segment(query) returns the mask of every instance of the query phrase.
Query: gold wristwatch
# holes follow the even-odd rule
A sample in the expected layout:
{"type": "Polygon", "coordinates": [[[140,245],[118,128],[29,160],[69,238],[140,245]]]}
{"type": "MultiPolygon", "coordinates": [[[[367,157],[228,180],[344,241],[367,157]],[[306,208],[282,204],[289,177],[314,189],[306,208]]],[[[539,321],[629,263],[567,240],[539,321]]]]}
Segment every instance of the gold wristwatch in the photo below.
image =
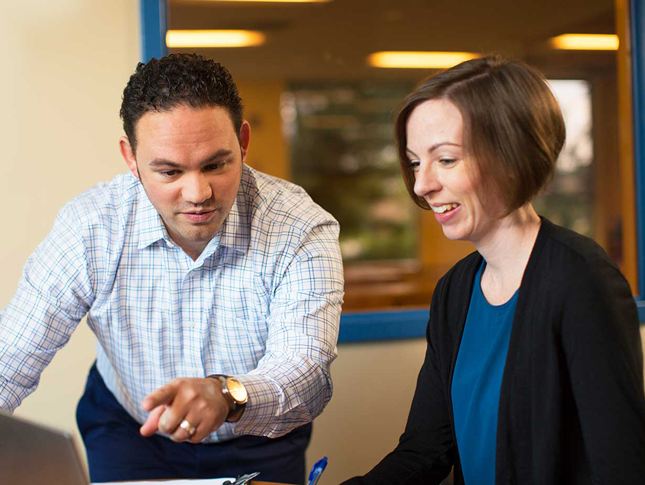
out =
{"type": "Polygon", "coordinates": [[[229,411],[226,422],[238,422],[244,412],[246,404],[248,401],[248,395],[246,389],[242,383],[234,377],[220,374],[209,375],[208,377],[214,378],[220,380],[223,395],[229,407],[229,411]]]}

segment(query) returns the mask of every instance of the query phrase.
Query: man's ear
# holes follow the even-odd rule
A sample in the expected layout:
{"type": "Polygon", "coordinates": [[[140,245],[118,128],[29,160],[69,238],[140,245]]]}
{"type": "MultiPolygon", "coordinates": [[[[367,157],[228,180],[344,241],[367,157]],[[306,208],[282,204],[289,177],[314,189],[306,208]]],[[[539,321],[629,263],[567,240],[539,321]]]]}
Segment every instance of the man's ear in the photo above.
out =
{"type": "Polygon", "coordinates": [[[246,161],[248,150],[250,143],[250,126],[248,122],[244,120],[240,128],[238,138],[242,154],[242,160],[243,164],[246,161]]]}
{"type": "Polygon", "coordinates": [[[119,140],[119,146],[121,154],[129,169],[135,178],[139,179],[136,159],[131,145],[128,138],[126,136],[122,136],[119,140]]]}

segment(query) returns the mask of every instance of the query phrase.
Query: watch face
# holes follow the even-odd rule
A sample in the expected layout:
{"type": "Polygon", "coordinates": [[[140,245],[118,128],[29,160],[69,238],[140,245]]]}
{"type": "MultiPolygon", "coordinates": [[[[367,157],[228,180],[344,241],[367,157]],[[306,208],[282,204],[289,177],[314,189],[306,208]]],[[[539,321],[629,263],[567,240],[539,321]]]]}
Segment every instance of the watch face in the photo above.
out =
{"type": "Polygon", "coordinates": [[[234,378],[228,378],[227,383],[228,391],[235,401],[236,401],[240,404],[246,403],[248,396],[245,388],[242,383],[238,380],[234,378]]]}

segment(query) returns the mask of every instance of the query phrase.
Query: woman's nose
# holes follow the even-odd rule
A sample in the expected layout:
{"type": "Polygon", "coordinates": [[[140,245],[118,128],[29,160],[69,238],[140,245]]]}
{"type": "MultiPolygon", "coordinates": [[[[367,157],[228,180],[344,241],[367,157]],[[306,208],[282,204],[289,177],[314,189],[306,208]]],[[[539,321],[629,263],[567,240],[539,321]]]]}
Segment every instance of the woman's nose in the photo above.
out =
{"type": "Polygon", "coordinates": [[[420,167],[415,176],[414,193],[420,197],[424,197],[431,193],[438,191],[442,187],[433,168],[429,167],[420,167]]]}

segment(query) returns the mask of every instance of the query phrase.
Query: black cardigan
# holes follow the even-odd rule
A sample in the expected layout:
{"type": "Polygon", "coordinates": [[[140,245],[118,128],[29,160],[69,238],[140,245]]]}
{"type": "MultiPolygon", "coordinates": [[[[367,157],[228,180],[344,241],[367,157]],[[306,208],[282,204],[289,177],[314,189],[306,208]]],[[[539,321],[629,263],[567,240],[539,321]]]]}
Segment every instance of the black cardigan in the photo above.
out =
{"type": "MultiPolygon", "coordinates": [[[[539,485],[572,484],[645,485],[645,399],[643,391],[643,360],[637,309],[627,281],[595,241],[543,220],[521,283],[500,393],[496,454],[496,484],[539,485]]],[[[439,484],[455,466],[455,484],[463,484],[452,415],[451,384],[476,272],[483,260],[476,251],[459,262],[439,281],[433,296],[427,333],[428,346],[405,431],[396,449],[365,476],[347,480],[346,485],[396,485],[439,484]]]]}

